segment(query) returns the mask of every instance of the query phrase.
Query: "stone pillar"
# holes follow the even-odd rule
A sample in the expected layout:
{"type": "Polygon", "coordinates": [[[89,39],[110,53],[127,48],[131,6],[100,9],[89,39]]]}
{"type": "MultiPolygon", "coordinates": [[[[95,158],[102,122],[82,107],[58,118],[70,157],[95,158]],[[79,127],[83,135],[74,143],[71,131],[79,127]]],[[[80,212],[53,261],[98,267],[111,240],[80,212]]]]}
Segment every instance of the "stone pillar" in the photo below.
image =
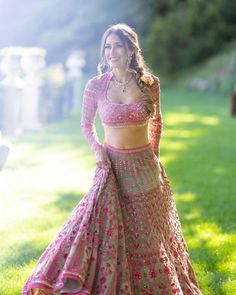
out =
{"type": "Polygon", "coordinates": [[[69,104],[69,110],[71,111],[79,106],[81,106],[82,98],[81,99],[82,94],[83,82],[82,80],[83,76],[83,72],[82,70],[86,63],[85,59],[84,52],[80,50],[76,50],[70,54],[66,61],[67,75],[67,79],[65,87],[67,87],[68,91],[67,92],[67,98],[65,95],[64,101],[65,99],[65,103],[69,104]]]}
{"type": "Polygon", "coordinates": [[[40,48],[26,47],[7,47],[0,50],[0,71],[3,75],[3,78],[0,82],[0,128],[2,128],[3,133],[12,134],[17,134],[25,130],[37,130],[40,128],[40,124],[38,112],[38,107],[40,96],[40,87],[42,83],[42,70],[45,66],[45,62],[44,58],[46,53],[44,49],[40,48]]]}
{"type": "Polygon", "coordinates": [[[22,94],[23,85],[23,81],[20,76],[20,72],[19,59],[15,56],[7,55],[2,57],[0,64],[0,70],[3,75],[3,79],[0,83],[1,106],[1,117],[0,119],[1,123],[1,127],[4,134],[17,134],[20,130],[20,109],[22,94]]]}
{"type": "Polygon", "coordinates": [[[41,125],[39,118],[39,110],[40,88],[42,85],[42,71],[45,65],[45,59],[44,61],[45,51],[42,49],[38,49],[34,54],[30,54],[26,55],[21,58],[21,64],[24,75],[24,86],[22,98],[21,111],[21,125],[23,130],[30,131],[36,131],[40,129],[41,125]]]}

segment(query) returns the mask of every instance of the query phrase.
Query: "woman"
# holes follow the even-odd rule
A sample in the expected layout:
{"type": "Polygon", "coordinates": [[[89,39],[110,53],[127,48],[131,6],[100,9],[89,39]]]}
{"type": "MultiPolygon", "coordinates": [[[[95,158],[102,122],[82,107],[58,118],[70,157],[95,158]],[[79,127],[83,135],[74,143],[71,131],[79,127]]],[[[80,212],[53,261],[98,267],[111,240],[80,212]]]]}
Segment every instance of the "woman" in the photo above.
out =
{"type": "Polygon", "coordinates": [[[160,108],[160,86],[159,79],[148,72],[141,54],[136,33],[126,24],[117,24],[109,28],[104,34],[101,47],[101,61],[98,68],[99,75],[88,81],[84,94],[81,124],[83,132],[96,157],[97,167],[95,173],[93,187],[75,208],[57,236],[44,252],[23,290],[23,294],[130,294],[134,295],[145,294],[201,294],[191,265],[187,248],[181,232],[180,224],[168,179],[160,160],[159,144],[162,126],[162,118],[160,108]],[[105,144],[99,143],[94,126],[94,120],[97,109],[104,127],[105,144]]]}

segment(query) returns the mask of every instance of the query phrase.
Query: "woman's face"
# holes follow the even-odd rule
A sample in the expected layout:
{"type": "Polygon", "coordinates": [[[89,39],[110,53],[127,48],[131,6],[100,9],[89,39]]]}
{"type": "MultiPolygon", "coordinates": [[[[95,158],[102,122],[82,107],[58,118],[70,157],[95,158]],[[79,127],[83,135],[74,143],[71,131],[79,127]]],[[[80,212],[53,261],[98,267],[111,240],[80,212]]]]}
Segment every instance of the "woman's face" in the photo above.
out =
{"type": "Polygon", "coordinates": [[[106,61],[109,65],[111,69],[118,68],[127,68],[127,61],[128,57],[131,53],[131,51],[123,44],[121,40],[116,34],[112,33],[107,38],[104,47],[104,53],[106,61]]]}

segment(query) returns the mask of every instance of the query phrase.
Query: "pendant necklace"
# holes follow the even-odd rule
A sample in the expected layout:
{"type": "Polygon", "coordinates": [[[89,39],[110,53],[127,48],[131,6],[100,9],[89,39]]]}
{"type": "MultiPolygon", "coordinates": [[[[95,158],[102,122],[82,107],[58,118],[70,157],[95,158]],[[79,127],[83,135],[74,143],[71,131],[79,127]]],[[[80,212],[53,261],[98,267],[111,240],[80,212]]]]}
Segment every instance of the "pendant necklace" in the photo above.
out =
{"type": "Polygon", "coordinates": [[[126,81],[122,82],[118,81],[114,74],[113,73],[114,80],[116,84],[122,87],[122,91],[123,93],[126,92],[126,87],[132,78],[132,74],[126,81]]]}

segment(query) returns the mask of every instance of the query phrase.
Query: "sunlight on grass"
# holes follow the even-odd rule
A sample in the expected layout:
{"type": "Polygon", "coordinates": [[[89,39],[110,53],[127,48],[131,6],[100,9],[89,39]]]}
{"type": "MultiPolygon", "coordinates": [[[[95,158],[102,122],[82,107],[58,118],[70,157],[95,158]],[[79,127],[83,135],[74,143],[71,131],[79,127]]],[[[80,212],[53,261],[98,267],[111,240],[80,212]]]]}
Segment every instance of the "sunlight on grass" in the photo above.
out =
{"type": "Polygon", "coordinates": [[[202,123],[206,125],[210,125],[214,126],[215,125],[219,125],[220,121],[219,118],[215,117],[203,117],[202,119],[201,117],[200,123],[202,123]]]}
{"type": "Polygon", "coordinates": [[[166,116],[166,120],[168,121],[168,125],[172,125],[176,126],[183,123],[200,123],[204,125],[218,125],[220,122],[219,118],[215,116],[200,116],[196,114],[190,113],[168,113],[166,116]]]}
{"type": "Polygon", "coordinates": [[[182,194],[179,196],[178,195],[176,196],[178,200],[185,202],[191,202],[196,199],[196,197],[193,193],[189,192],[188,193],[182,194]]]}
{"type": "Polygon", "coordinates": [[[200,240],[204,240],[209,247],[210,248],[218,248],[225,245],[225,243],[230,242],[232,241],[233,235],[225,234],[222,231],[216,224],[210,223],[200,223],[196,228],[196,233],[198,236],[200,240]]]}
{"type": "MultiPolygon", "coordinates": [[[[92,184],[93,168],[88,169],[88,160],[86,163],[86,157],[81,157],[79,152],[75,153],[71,152],[59,151],[56,152],[46,152],[37,157],[38,165],[35,164],[33,167],[24,166],[24,164],[19,168],[15,170],[7,170],[1,175],[0,192],[1,190],[0,201],[2,205],[0,209],[0,227],[10,223],[40,214],[40,206],[45,205],[54,200],[53,193],[67,188],[71,190],[75,189],[86,192],[92,184]],[[31,202],[32,196],[34,196],[34,202],[31,202]],[[14,185],[11,185],[13,180],[14,177],[14,185]]],[[[27,149],[26,154],[21,153],[21,157],[26,157],[30,153],[30,149],[27,149]]],[[[18,150],[16,146],[14,150],[18,150]]],[[[16,157],[15,153],[12,157],[16,157]]]]}
{"type": "MultiPolygon", "coordinates": [[[[223,290],[218,294],[235,294],[231,291],[236,291],[235,286],[235,280],[231,278],[235,278],[235,262],[236,252],[235,248],[236,240],[235,234],[227,234],[223,232],[216,224],[212,223],[199,222],[197,226],[194,227],[197,239],[193,239],[189,238],[188,245],[190,249],[195,249],[195,251],[201,251],[200,260],[198,266],[200,266],[201,281],[206,283],[205,279],[202,279],[203,275],[208,278],[208,283],[209,285],[209,280],[214,282],[213,288],[216,290],[221,288],[223,290]]],[[[213,294],[212,291],[208,290],[203,294],[213,294]]]]}
{"type": "Polygon", "coordinates": [[[25,282],[24,275],[25,273],[30,271],[31,270],[33,266],[33,261],[32,263],[27,265],[23,267],[15,266],[10,266],[2,269],[1,272],[0,280],[1,292],[2,295],[18,295],[20,294],[19,289],[20,291],[22,287],[25,282]]]}
{"type": "Polygon", "coordinates": [[[182,130],[165,129],[164,132],[163,136],[167,138],[171,137],[175,137],[181,140],[182,139],[192,139],[193,137],[197,138],[196,137],[200,136],[205,132],[201,129],[192,130],[188,130],[180,129],[182,130]]]}
{"type": "Polygon", "coordinates": [[[168,125],[173,125],[175,126],[179,124],[184,123],[196,122],[198,118],[198,115],[189,113],[182,113],[181,115],[178,113],[168,113],[166,116],[166,120],[168,121],[168,125]]]}
{"type": "MultiPolygon", "coordinates": [[[[235,121],[227,117],[227,105],[223,98],[212,94],[188,92],[182,90],[170,89],[164,91],[163,102],[164,128],[161,143],[161,160],[165,168],[171,184],[178,209],[183,230],[195,271],[204,295],[229,295],[236,294],[235,267],[236,260],[235,209],[235,201],[236,191],[235,180],[236,174],[234,160],[236,146],[235,121]]],[[[8,161],[4,171],[0,173],[0,226],[1,242],[0,261],[1,265],[0,278],[0,294],[9,295],[18,294],[40,255],[57,233],[70,214],[73,209],[92,185],[95,166],[94,157],[79,129],[79,118],[78,114],[61,122],[51,124],[36,134],[26,134],[21,137],[12,139],[13,147],[8,161]]],[[[102,127],[98,124],[98,133],[102,139],[102,127]]]]}
{"type": "Polygon", "coordinates": [[[180,151],[178,150],[182,151],[186,149],[187,149],[187,144],[183,142],[180,142],[172,141],[170,145],[169,143],[165,148],[167,150],[169,151],[167,152],[176,151],[180,151]]]}
{"type": "MultiPolygon", "coordinates": [[[[168,154],[169,155],[165,154],[165,155],[160,154],[160,161],[163,163],[161,164],[165,163],[165,164],[173,162],[175,160],[176,156],[168,154]]],[[[165,146],[164,144],[161,146],[165,146]]]]}

